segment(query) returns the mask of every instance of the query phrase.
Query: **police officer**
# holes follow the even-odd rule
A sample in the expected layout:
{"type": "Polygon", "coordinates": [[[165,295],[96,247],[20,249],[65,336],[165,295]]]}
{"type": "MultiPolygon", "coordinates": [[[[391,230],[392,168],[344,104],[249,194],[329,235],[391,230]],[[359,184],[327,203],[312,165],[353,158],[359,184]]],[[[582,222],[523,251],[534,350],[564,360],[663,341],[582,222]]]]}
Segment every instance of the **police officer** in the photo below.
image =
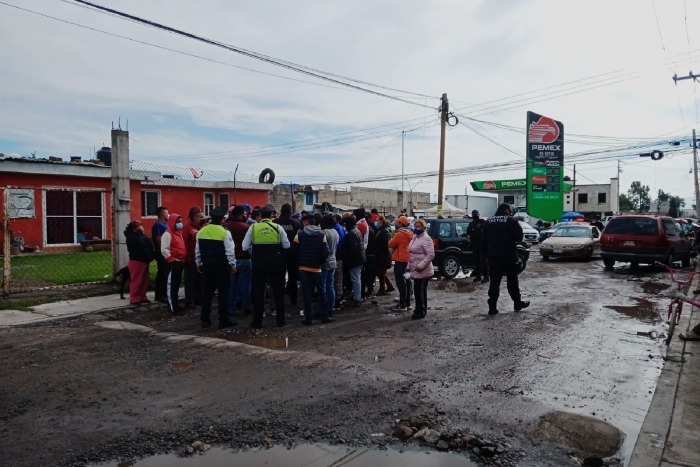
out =
{"type": "Polygon", "coordinates": [[[485,283],[489,282],[488,267],[485,256],[483,252],[482,241],[483,228],[486,221],[480,218],[480,214],[478,210],[472,210],[472,221],[469,225],[466,233],[470,240],[475,263],[474,276],[474,282],[480,282],[485,283]]]}
{"type": "MultiPolygon", "coordinates": [[[[297,255],[293,248],[284,252],[287,276],[287,292],[290,298],[290,304],[296,307],[298,294],[298,278],[299,268],[297,255]]],[[[297,220],[292,218],[292,208],[291,204],[287,203],[282,205],[281,210],[281,216],[272,221],[279,225],[284,229],[288,239],[292,241],[303,227],[301,223],[297,220]]]]}
{"type": "Polygon", "coordinates": [[[251,325],[254,329],[262,329],[264,298],[266,284],[269,281],[276,306],[277,327],[281,327],[286,324],[285,315],[284,293],[285,279],[285,264],[283,250],[290,248],[290,242],[283,228],[272,222],[271,218],[274,208],[268,204],[260,208],[261,221],[250,226],[243,241],[242,249],[251,251],[252,261],[253,283],[252,287],[253,295],[253,321],[251,325]]]}
{"type": "Polygon", "coordinates": [[[508,292],[514,303],[514,309],[517,313],[530,305],[530,301],[523,301],[519,290],[516,247],[523,239],[523,231],[518,221],[511,216],[511,209],[509,204],[503,203],[499,205],[495,216],[487,220],[483,229],[482,238],[483,253],[487,256],[490,270],[491,281],[488,293],[489,316],[498,314],[497,304],[500,292],[500,285],[502,277],[506,275],[508,292]]]}
{"type": "Polygon", "coordinates": [[[227,213],[227,209],[224,205],[211,210],[211,223],[199,230],[196,237],[195,260],[197,269],[203,276],[203,292],[201,314],[201,324],[203,328],[211,327],[211,308],[214,292],[218,290],[219,329],[235,326],[235,322],[229,321],[228,298],[230,286],[230,273],[236,273],[236,260],[233,240],[230,232],[223,227],[223,220],[227,213]]]}

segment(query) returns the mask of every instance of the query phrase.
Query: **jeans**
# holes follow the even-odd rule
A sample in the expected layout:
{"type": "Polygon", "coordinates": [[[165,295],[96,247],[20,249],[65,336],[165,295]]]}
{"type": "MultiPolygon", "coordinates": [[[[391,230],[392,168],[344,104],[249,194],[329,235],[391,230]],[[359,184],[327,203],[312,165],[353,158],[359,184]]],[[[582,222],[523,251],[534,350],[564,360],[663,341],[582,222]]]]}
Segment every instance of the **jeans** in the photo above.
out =
{"type": "Polygon", "coordinates": [[[303,293],[305,321],[311,322],[313,313],[311,304],[312,294],[312,284],[315,285],[318,292],[319,301],[318,310],[322,318],[326,318],[328,314],[326,307],[326,293],[323,285],[321,272],[311,272],[303,270],[300,270],[298,275],[302,285],[302,291],[303,293]]]}
{"type": "Polygon", "coordinates": [[[334,280],[335,282],[335,291],[336,299],[342,299],[343,295],[343,276],[344,268],[343,261],[336,259],[336,267],[334,280]]]}
{"type": "Polygon", "coordinates": [[[329,270],[322,270],[322,283],[325,290],[326,298],[326,310],[328,315],[332,316],[334,312],[335,302],[336,297],[335,288],[335,269],[329,270]]]}
{"type": "Polygon", "coordinates": [[[361,301],[361,277],[363,268],[363,264],[349,269],[350,274],[350,278],[352,286],[352,296],[355,301],[361,301]]]}
{"type": "Polygon", "coordinates": [[[229,313],[233,314],[236,308],[237,297],[241,298],[242,305],[244,310],[252,310],[251,283],[252,285],[252,267],[250,259],[238,259],[236,262],[237,273],[231,275],[230,284],[230,288],[228,296],[228,303],[229,313]]]}
{"type": "Polygon", "coordinates": [[[521,301],[521,298],[516,261],[516,257],[489,257],[488,261],[491,275],[491,280],[488,293],[488,302],[490,310],[496,310],[500,292],[500,283],[504,274],[507,278],[507,289],[511,298],[516,305],[521,301]]]}
{"type": "Polygon", "coordinates": [[[399,305],[402,307],[410,307],[411,303],[411,283],[410,279],[406,279],[404,276],[407,270],[408,263],[404,262],[400,262],[396,261],[394,265],[395,280],[399,293],[399,305]]]}
{"type": "Polygon", "coordinates": [[[414,314],[420,316],[425,316],[427,312],[427,289],[430,278],[424,278],[422,279],[413,279],[414,286],[415,300],[415,307],[414,314]]]}

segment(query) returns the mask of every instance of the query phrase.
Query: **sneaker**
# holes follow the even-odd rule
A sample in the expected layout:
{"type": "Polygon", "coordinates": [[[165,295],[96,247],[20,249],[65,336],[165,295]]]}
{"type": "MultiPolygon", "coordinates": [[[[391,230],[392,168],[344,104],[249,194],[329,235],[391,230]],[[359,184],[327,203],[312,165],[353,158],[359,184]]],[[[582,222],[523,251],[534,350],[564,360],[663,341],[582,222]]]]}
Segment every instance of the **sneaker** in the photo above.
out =
{"type": "Polygon", "coordinates": [[[368,299],[372,299],[376,298],[377,295],[376,294],[372,292],[373,293],[370,293],[367,297],[368,299]]]}
{"type": "Polygon", "coordinates": [[[499,311],[496,309],[490,309],[488,312],[489,315],[495,315],[499,314],[499,311]]]}
{"type": "Polygon", "coordinates": [[[514,311],[517,312],[518,312],[530,306],[530,301],[520,301],[520,302],[515,304],[514,307],[514,311]]]}
{"type": "Polygon", "coordinates": [[[391,311],[398,312],[403,312],[408,311],[408,308],[399,304],[398,304],[391,308],[391,311]]]}
{"type": "Polygon", "coordinates": [[[130,306],[134,308],[138,308],[142,306],[143,305],[139,302],[135,302],[137,303],[131,303],[130,306]]]}
{"type": "Polygon", "coordinates": [[[147,305],[153,303],[150,300],[146,299],[139,302],[143,305],[147,305]]]}
{"type": "Polygon", "coordinates": [[[201,323],[201,327],[204,328],[210,328],[212,325],[211,321],[202,321],[201,323]]]}
{"type": "Polygon", "coordinates": [[[488,276],[485,276],[481,281],[481,283],[488,283],[490,280],[488,276]]]}
{"type": "Polygon", "coordinates": [[[336,320],[337,319],[333,316],[329,316],[327,317],[322,319],[321,322],[325,324],[328,323],[335,322],[336,320]]]}
{"type": "Polygon", "coordinates": [[[225,321],[219,323],[218,328],[219,330],[228,328],[236,326],[237,322],[235,321],[225,321]]]}

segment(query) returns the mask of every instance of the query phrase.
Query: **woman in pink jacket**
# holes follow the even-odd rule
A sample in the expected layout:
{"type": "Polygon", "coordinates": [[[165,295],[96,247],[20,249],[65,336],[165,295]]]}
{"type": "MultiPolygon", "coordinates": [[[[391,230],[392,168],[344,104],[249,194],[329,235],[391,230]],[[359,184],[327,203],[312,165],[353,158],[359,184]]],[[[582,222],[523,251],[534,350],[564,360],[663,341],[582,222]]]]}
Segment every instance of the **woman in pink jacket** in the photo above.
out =
{"type": "Polygon", "coordinates": [[[435,256],[433,241],[429,235],[425,232],[427,228],[426,222],[422,219],[417,219],[414,225],[414,236],[409,245],[409,252],[410,256],[408,269],[414,282],[414,291],[416,303],[412,319],[416,320],[425,318],[427,310],[427,290],[428,284],[434,273],[432,262],[435,256]]]}

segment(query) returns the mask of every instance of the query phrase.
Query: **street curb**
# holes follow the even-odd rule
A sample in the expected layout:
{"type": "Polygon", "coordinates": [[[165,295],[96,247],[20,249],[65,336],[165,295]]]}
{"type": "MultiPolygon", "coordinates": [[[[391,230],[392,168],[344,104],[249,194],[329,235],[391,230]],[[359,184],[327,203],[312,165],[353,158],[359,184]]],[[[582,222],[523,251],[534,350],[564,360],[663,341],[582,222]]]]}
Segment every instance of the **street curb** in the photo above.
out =
{"type": "MultiPolygon", "coordinates": [[[[659,467],[663,461],[663,453],[670,430],[672,421],[677,391],[680,380],[686,343],[677,335],[690,329],[691,315],[696,313],[695,307],[685,304],[690,307],[690,313],[682,313],[680,322],[677,326],[666,356],[664,365],[655,390],[649,409],[643,423],[636,443],[629,462],[628,467],[659,467]]],[[[690,291],[700,288],[700,276],[698,276],[691,285],[690,291]]]]}
{"type": "Polygon", "coordinates": [[[49,316],[36,312],[29,312],[39,315],[45,316],[45,318],[41,318],[34,321],[12,324],[0,325],[0,329],[27,327],[40,325],[65,319],[74,319],[83,316],[104,313],[126,313],[135,312],[138,310],[150,310],[165,306],[167,306],[162,304],[158,303],[157,304],[143,305],[141,307],[135,308],[131,307],[131,305],[125,305],[117,307],[108,308],[97,310],[93,310],[57,316],[49,316]]]}

